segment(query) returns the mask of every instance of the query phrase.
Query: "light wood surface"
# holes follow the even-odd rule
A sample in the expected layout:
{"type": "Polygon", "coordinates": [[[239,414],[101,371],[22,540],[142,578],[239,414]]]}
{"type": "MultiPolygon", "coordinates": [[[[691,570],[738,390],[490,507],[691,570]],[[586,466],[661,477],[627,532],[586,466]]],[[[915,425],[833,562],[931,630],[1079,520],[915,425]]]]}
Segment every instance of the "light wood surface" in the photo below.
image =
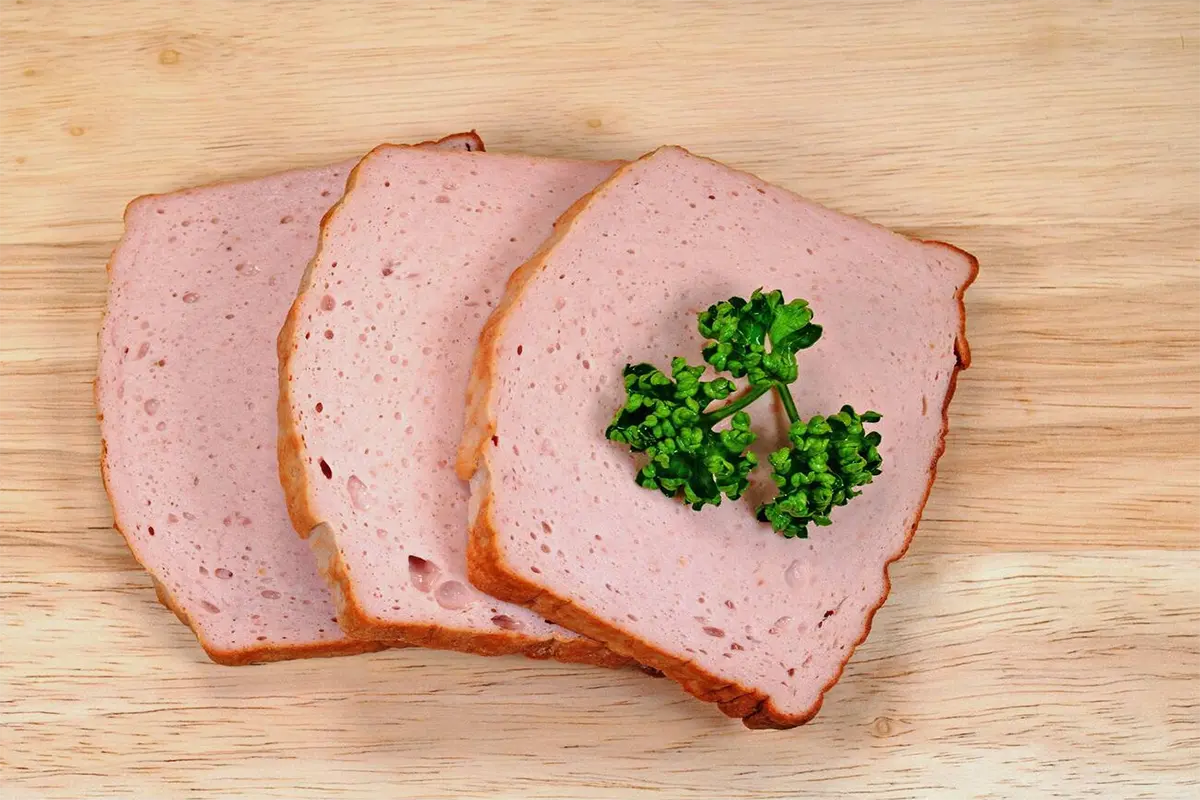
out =
{"type": "Polygon", "coordinates": [[[1196,2],[1015,2],[469,3],[2,2],[0,32],[0,797],[577,797],[1180,798],[1200,795],[1200,9],[1196,2]],[[98,437],[90,393],[107,255],[120,234],[123,204],[138,194],[343,158],[386,140],[418,140],[474,126],[492,148],[584,157],[632,157],[665,141],[685,144],[839,208],[973,251],[983,267],[967,303],[975,365],[961,380],[943,472],[909,557],[893,569],[894,593],[817,720],[795,732],[749,732],[665,682],[630,673],[415,650],[243,668],[216,667],[163,607],[111,524],[97,469],[98,437]]]}

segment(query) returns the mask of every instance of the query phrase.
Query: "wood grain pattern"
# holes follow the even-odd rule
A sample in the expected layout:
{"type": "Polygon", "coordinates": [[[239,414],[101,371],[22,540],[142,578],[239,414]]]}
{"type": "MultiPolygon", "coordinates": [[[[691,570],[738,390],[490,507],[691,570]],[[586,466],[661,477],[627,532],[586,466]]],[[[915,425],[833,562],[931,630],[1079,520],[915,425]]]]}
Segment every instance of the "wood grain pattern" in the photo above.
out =
{"type": "Polygon", "coordinates": [[[1191,797],[1200,792],[1200,30],[1196,2],[876,2],[336,4],[308,3],[4,2],[0,6],[0,745],[0,797],[832,797],[1191,797]],[[967,300],[974,367],[962,376],[941,476],[910,556],[894,568],[894,594],[816,721],[792,733],[748,733],[666,682],[610,671],[421,651],[230,669],[208,663],[187,631],[160,607],[112,525],[97,473],[98,437],[90,395],[106,262],[126,202],[136,194],[338,159],[386,140],[415,140],[476,126],[492,148],[584,157],[633,157],[664,141],[684,144],[847,211],[973,251],[984,267],[967,300]]]}

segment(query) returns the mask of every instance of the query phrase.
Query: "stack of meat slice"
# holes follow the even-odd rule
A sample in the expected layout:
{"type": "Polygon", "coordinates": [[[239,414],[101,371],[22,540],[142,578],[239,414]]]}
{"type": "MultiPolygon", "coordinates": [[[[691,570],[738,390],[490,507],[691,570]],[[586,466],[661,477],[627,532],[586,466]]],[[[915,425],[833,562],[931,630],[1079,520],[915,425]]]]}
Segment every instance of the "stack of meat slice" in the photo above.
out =
{"type": "MultiPolygon", "coordinates": [[[[140,200],[130,206],[125,239],[114,256],[97,391],[107,449],[105,471],[118,523],[169,605],[194,628],[211,656],[227,663],[416,645],[494,655],[509,653],[610,666],[640,661],[753,727],[792,727],[812,717],[888,595],[887,566],[902,555],[915,531],[942,451],[956,375],[968,363],[962,295],[975,275],[975,259],[948,245],[913,240],[813,203],[728,167],[668,146],[627,165],[484,153],[477,138],[459,137],[433,147],[381,146],[347,174],[348,165],[140,200]],[[622,370],[632,362],[701,361],[695,315],[712,303],[762,287],[809,300],[825,335],[803,358],[794,401],[805,417],[847,405],[881,411],[883,474],[807,539],[783,539],[741,500],[699,510],[635,483],[638,461],[604,433],[625,398],[622,370]]],[[[777,441],[787,418],[766,397],[750,408],[761,441],[777,441]]],[[[769,477],[753,479],[750,500],[772,492],[769,477]]]]}

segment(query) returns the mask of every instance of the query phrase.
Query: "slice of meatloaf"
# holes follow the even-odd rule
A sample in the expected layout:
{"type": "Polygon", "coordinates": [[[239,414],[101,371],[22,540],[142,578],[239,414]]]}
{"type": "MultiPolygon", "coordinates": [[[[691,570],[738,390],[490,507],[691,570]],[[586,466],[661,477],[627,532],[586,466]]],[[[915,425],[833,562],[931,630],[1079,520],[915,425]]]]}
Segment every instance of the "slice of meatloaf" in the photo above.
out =
{"type": "Polygon", "coordinates": [[[467,584],[465,551],[468,492],[453,467],[464,414],[464,395],[473,351],[486,317],[503,292],[505,279],[551,233],[554,220],[575,200],[613,172],[614,164],[477,153],[433,153],[403,146],[382,146],[371,153],[354,169],[344,197],[323,222],[320,247],[280,336],[280,470],[294,527],[309,538],[334,589],[340,625],[351,635],[489,655],[514,653],[599,664],[626,663],[594,640],[564,630],[524,608],[491,598],[467,584]]]}
{"type": "MultiPolygon", "coordinates": [[[[101,464],[117,527],[154,580],[159,598],[191,627],[213,661],[228,664],[364,652],[382,645],[350,639],[336,626],[333,604],[310,551],[291,529],[279,484],[275,448],[277,387],[275,341],[305,267],[316,247],[319,219],[341,194],[352,162],[138,198],[125,211],[125,234],[110,260],[108,305],[99,340],[99,369],[95,387],[104,447],[101,464]]],[[[440,148],[480,150],[483,142],[472,132],[429,144],[440,148]]]]}
{"type": "MultiPolygon", "coordinates": [[[[811,719],[867,631],[889,588],[887,566],[904,554],[922,512],[945,441],[948,405],[958,371],[968,364],[962,295],[976,273],[975,258],[948,245],[914,240],[822,207],[728,167],[668,146],[626,167],[569,211],[538,255],[519,269],[483,333],[473,371],[460,475],[472,478],[471,581],[492,595],[528,606],[664,673],[751,727],[791,727],[811,719]],[[760,468],[746,498],[697,511],[634,482],[637,465],[627,448],[606,440],[605,429],[625,400],[622,369],[645,360],[666,367],[675,354],[702,364],[696,315],[711,304],[762,287],[809,300],[825,336],[801,355],[794,399],[802,416],[835,412],[844,404],[881,412],[883,474],[807,539],[784,539],[755,518],[754,505],[773,492],[769,468],[760,468]]],[[[750,409],[761,441],[779,446],[780,409],[764,398],[750,409]]]]}

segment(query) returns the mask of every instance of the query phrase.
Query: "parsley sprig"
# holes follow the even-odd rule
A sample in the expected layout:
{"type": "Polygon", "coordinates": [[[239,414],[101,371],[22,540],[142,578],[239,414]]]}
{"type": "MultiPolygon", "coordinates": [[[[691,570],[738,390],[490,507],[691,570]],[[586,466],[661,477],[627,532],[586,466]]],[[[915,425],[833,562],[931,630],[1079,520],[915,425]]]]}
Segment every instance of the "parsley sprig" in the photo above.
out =
{"type": "Polygon", "coordinates": [[[833,415],[801,420],[789,387],[798,377],[797,353],[816,344],[822,333],[806,300],[784,301],[781,291],[755,291],[748,301],[737,296],[715,304],[699,315],[698,330],[707,340],[702,359],[715,371],[746,382],[745,388],[734,397],[737,386],[729,377],[702,380],[706,365],[691,366],[680,356],[672,360],[670,376],[647,362],[624,367],[626,401],[606,430],[606,437],[648,457],[635,479],[641,486],[684,499],[694,510],[741,497],[759,460],[749,449],[755,438],[746,408],[768,392],[775,391],[791,423],[787,445],[769,456],[777,496],[757,509],[757,516],[786,538],[807,538],[809,524],[828,525],[831,510],[856,498],[881,470],[880,433],[866,431],[863,425],[879,422],[881,415],[871,410],[860,415],[849,404],[833,415]]]}

